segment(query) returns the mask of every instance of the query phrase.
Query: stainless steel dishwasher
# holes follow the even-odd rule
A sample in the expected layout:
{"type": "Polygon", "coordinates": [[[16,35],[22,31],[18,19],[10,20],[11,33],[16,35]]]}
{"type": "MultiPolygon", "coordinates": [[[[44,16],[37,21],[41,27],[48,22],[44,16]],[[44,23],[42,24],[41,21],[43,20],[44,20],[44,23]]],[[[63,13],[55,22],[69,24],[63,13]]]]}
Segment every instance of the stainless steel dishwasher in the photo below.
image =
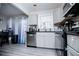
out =
{"type": "Polygon", "coordinates": [[[27,46],[32,47],[36,47],[36,32],[27,32],[27,46]]]}

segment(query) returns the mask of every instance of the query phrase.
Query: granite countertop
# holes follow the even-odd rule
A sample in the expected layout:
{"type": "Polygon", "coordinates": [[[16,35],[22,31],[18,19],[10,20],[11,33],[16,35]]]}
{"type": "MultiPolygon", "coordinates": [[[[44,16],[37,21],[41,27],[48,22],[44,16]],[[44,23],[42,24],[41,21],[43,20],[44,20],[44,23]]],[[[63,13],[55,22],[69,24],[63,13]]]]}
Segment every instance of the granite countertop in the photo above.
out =
{"type": "Polygon", "coordinates": [[[26,32],[29,33],[34,33],[39,32],[50,33],[62,34],[64,32],[60,31],[37,31],[35,32],[26,32]]]}
{"type": "Polygon", "coordinates": [[[27,34],[36,34],[36,32],[27,32],[27,34]]]}
{"type": "MultiPolygon", "coordinates": [[[[33,32],[26,32],[30,34],[35,34],[35,33],[39,32],[50,33],[48,32],[52,33],[61,34],[63,34],[63,31],[37,31],[33,32]]],[[[79,36],[79,32],[77,31],[68,31],[67,33],[66,31],[67,35],[74,35],[79,36]]]]}
{"type": "Polygon", "coordinates": [[[66,33],[68,34],[66,35],[74,35],[79,36],[79,32],[75,31],[70,31],[66,33]]]}
{"type": "Polygon", "coordinates": [[[39,32],[55,32],[53,31],[36,31],[39,32]]]}
{"type": "MultiPolygon", "coordinates": [[[[79,36],[79,32],[75,31],[70,31],[66,32],[67,34],[68,35],[74,35],[79,36]]],[[[51,32],[52,34],[52,32],[57,34],[61,34],[62,36],[63,32],[64,31],[39,31],[40,32],[51,32]]],[[[37,32],[38,32],[38,31],[37,31],[37,32]]]]}

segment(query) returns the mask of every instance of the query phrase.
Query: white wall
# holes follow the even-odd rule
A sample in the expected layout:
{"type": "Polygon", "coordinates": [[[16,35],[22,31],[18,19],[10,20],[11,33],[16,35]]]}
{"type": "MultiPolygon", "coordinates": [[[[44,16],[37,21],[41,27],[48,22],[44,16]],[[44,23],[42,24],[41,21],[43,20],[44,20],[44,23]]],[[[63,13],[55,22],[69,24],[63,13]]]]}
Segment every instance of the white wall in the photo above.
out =
{"type": "Polygon", "coordinates": [[[19,22],[17,16],[15,19],[15,34],[18,34],[18,26],[19,22]]]}
{"type": "Polygon", "coordinates": [[[34,23],[32,24],[38,24],[36,23],[38,19],[38,15],[48,13],[52,13],[53,15],[53,19],[54,23],[60,22],[64,19],[63,14],[63,6],[53,9],[49,10],[38,11],[34,12],[30,12],[29,14],[29,18],[28,23],[30,24],[34,23]],[[34,17],[34,18],[33,19],[33,17],[34,17]],[[36,18],[35,19],[35,17],[36,17],[36,18]]]}
{"type": "Polygon", "coordinates": [[[31,24],[37,24],[37,19],[36,21],[38,14],[45,13],[53,11],[54,13],[54,23],[59,22],[61,19],[63,15],[62,14],[62,8],[64,4],[65,3],[62,3],[58,4],[60,3],[50,4],[45,4],[47,5],[40,4],[41,6],[40,8],[39,4],[36,5],[39,5],[35,8],[31,5],[34,5],[32,3],[26,4],[20,3],[22,4],[13,3],[13,5],[14,5],[23,11],[24,13],[29,15],[28,25],[31,24]],[[50,7],[51,7],[51,8],[50,9],[50,7]],[[41,8],[42,8],[42,9],[41,10],[41,8]],[[31,20],[31,18],[32,18],[32,19],[31,20]]]}
{"type": "Polygon", "coordinates": [[[12,18],[10,18],[9,17],[8,21],[7,25],[8,23],[8,28],[12,28],[12,18]]]}
{"type": "Polygon", "coordinates": [[[1,16],[0,19],[2,19],[0,22],[0,31],[5,30],[6,30],[7,24],[7,18],[1,16]]]}
{"type": "Polygon", "coordinates": [[[30,15],[29,14],[28,21],[28,25],[32,25],[36,24],[37,26],[37,23],[38,15],[34,14],[30,15]]]}
{"type": "MultiPolygon", "coordinates": [[[[27,25],[34,25],[38,25],[38,15],[42,14],[51,13],[53,14],[53,10],[45,10],[41,11],[31,12],[30,11],[27,23],[27,25]]],[[[28,27],[28,32],[29,30],[29,26],[28,27]]]]}
{"type": "Polygon", "coordinates": [[[12,28],[13,21],[16,24],[14,25],[15,26],[15,30],[13,30],[14,31],[14,34],[18,34],[18,20],[17,17],[10,17],[8,18],[8,23],[7,23],[8,24],[8,28],[12,28]],[[16,26],[15,25],[16,25],[16,26]]]}
{"type": "Polygon", "coordinates": [[[54,23],[60,22],[64,19],[63,14],[63,8],[61,7],[59,8],[57,8],[53,9],[53,11],[54,23]]]}
{"type": "Polygon", "coordinates": [[[30,12],[29,14],[28,21],[28,25],[32,24],[36,24],[37,26],[38,22],[38,15],[48,13],[53,13],[53,10],[45,10],[43,11],[30,12]]]}

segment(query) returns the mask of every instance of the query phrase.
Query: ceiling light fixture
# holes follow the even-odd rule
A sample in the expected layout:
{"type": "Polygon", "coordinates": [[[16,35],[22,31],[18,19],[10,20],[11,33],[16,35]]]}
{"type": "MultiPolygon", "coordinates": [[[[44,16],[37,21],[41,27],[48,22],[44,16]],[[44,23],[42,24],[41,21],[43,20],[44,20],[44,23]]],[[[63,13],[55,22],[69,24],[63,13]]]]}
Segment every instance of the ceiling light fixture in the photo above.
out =
{"type": "Polygon", "coordinates": [[[35,3],[33,6],[37,6],[35,3]]]}

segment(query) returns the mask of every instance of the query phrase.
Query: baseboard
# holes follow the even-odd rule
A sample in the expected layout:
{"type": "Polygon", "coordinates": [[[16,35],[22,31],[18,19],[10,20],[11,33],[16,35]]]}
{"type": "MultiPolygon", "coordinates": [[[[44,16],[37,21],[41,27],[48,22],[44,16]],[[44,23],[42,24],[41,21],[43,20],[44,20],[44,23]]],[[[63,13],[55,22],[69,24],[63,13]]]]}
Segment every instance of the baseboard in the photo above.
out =
{"type": "Polygon", "coordinates": [[[42,47],[38,47],[36,48],[48,49],[55,50],[64,51],[64,49],[54,48],[50,48],[42,47]]]}
{"type": "Polygon", "coordinates": [[[27,45],[27,47],[32,47],[36,48],[36,46],[31,46],[27,45]]]}

